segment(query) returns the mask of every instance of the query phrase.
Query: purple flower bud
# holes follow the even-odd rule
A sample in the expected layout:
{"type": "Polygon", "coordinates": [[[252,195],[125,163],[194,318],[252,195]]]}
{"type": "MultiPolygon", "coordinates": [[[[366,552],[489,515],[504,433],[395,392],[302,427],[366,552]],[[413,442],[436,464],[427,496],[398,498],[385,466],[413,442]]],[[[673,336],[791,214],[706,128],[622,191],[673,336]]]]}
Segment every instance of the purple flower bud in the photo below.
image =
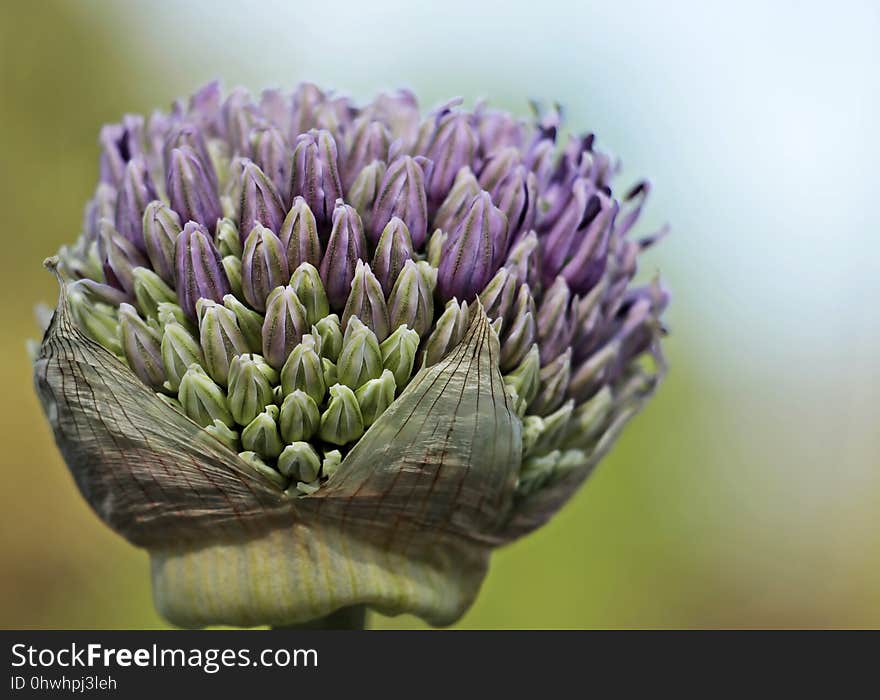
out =
{"type": "Polygon", "coordinates": [[[503,330],[500,364],[502,371],[509,371],[515,368],[525,357],[535,340],[537,334],[536,313],[535,302],[528,284],[521,284],[510,317],[510,322],[503,330]]]}
{"type": "Polygon", "coordinates": [[[586,227],[578,232],[581,237],[575,244],[570,258],[560,272],[575,293],[586,293],[597,283],[604,273],[607,261],[609,239],[613,223],[618,210],[618,203],[612,202],[601,210],[586,227]]]}
{"type": "Polygon", "coordinates": [[[227,140],[230,144],[234,153],[247,157],[251,154],[250,132],[256,124],[258,118],[255,107],[252,103],[248,92],[242,88],[238,88],[230,93],[222,108],[223,128],[227,140]]]}
{"type": "Polygon", "coordinates": [[[545,293],[538,310],[537,317],[537,326],[542,365],[546,364],[554,359],[570,346],[575,329],[573,319],[574,315],[571,306],[571,292],[564,278],[559,276],[545,293]]]}
{"type": "Polygon", "coordinates": [[[158,198],[143,157],[137,157],[130,160],[126,166],[116,204],[115,218],[117,230],[141,252],[147,252],[143,235],[143,216],[145,208],[150,201],[158,198]]]}
{"type": "Polygon", "coordinates": [[[454,297],[462,301],[471,301],[501,266],[507,251],[507,221],[503,213],[492,204],[489,193],[483,192],[472,199],[469,211],[444,244],[438,272],[438,290],[441,299],[445,301],[454,297]]]}
{"type": "Polygon", "coordinates": [[[178,235],[181,230],[180,220],[177,214],[163,202],[156,200],[148,204],[145,209],[142,222],[143,238],[147,255],[156,273],[168,284],[174,284],[175,254],[175,246],[178,235]]]}
{"type": "Polygon", "coordinates": [[[400,272],[407,261],[413,259],[413,247],[407,225],[399,218],[393,217],[384,228],[378,242],[371,266],[374,274],[379,281],[386,295],[390,294],[400,272]]]}
{"type": "Polygon", "coordinates": [[[466,214],[473,198],[479,194],[481,190],[480,186],[469,166],[461,169],[457,175],[452,188],[435,215],[433,221],[433,228],[442,230],[448,233],[452,231],[455,226],[466,214]]]}
{"type": "Polygon", "coordinates": [[[134,245],[115,230],[108,220],[104,220],[101,225],[102,241],[106,256],[105,272],[108,283],[122,289],[130,296],[134,293],[134,285],[133,268],[147,265],[145,259],[134,245]]]}
{"type": "Polygon", "coordinates": [[[482,104],[475,109],[476,127],[479,139],[481,153],[486,156],[491,155],[503,149],[513,147],[518,150],[523,146],[524,131],[522,121],[503,111],[486,109],[482,104]]]}
{"type": "Polygon", "coordinates": [[[381,122],[371,120],[365,117],[360,117],[355,123],[351,139],[346,150],[345,159],[342,175],[342,183],[346,192],[350,190],[355,180],[363,168],[376,160],[383,161],[387,158],[391,140],[391,136],[387,126],[381,122]]]}
{"type": "Polygon", "coordinates": [[[172,162],[172,154],[175,149],[188,147],[197,155],[205,175],[211,184],[211,188],[217,190],[218,180],[207,145],[200,129],[194,124],[185,122],[171,129],[162,146],[163,161],[166,172],[170,171],[172,162]]]}
{"type": "Polygon", "coordinates": [[[289,149],[283,134],[280,129],[269,126],[264,126],[253,129],[250,136],[251,150],[254,160],[273,183],[283,203],[289,201],[289,192],[291,172],[291,163],[289,149]]]}
{"type": "Polygon", "coordinates": [[[116,204],[118,196],[116,189],[111,185],[101,182],[96,189],[94,196],[87,205],[85,210],[84,231],[87,240],[91,242],[99,242],[101,237],[100,226],[102,220],[115,221],[116,204]]]}
{"type": "Polygon", "coordinates": [[[427,141],[423,154],[435,164],[427,185],[427,192],[430,202],[436,207],[442,202],[451,188],[458,172],[464,166],[469,165],[474,161],[478,144],[477,136],[470,123],[470,116],[447,108],[437,113],[433,131],[427,141]]]}
{"type": "Polygon", "coordinates": [[[203,128],[208,128],[215,122],[220,113],[222,93],[219,81],[213,80],[200,87],[191,97],[189,101],[188,118],[194,123],[203,128]]]}
{"type": "Polygon", "coordinates": [[[262,327],[263,355],[270,366],[278,370],[283,367],[293,349],[298,345],[309,328],[306,309],[300,301],[292,287],[287,286],[274,289],[266,301],[266,316],[262,327]]]}
{"type": "Polygon", "coordinates": [[[537,180],[534,174],[520,164],[505,175],[499,183],[490,192],[495,203],[507,216],[509,224],[509,238],[512,244],[516,242],[535,226],[537,210],[537,180]]]}
{"type": "Polygon", "coordinates": [[[389,94],[385,93],[379,95],[368,105],[363,110],[362,115],[389,125],[392,133],[399,137],[403,144],[408,148],[414,143],[418,132],[420,118],[418,101],[413,93],[407,90],[399,90],[389,94]]]}
{"type": "Polygon", "coordinates": [[[292,98],[291,136],[293,140],[299,135],[317,127],[319,106],[325,101],[325,95],[317,86],[311,83],[300,83],[294,92],[292,98]]]}
{"type": "Polygon", "coordinates": [[[321,245],[317,230],[317,224],[314,215],[302,196],[297,196],[281,227],[279,237],[283,248],[286,252],[289,270],[295,270],[304,262],[309,263],[316,268],[320,265],[321,257],[321,245]]]}
{"type": "Polygon", "coordinates": [[[374,204],[371,221],[371,242],[376,243],[387,223],[395,216],[403,220],[409,231],[412,244],[415,248],[421,248],[426,240],[428,216],[424,177],[428,164],[425,159],[402,156],[390,164],[387,169],[374,204]]]}
{"type": "Polygon", "coordinates": [[[258,223],[274,232],[279,232],[284,218],[284,206],[275,186],[262,170],[253,161],[245,160],[243,166],[241,176],[241,190],[239,232],[243,240],[258,223]]]}
{"type": "Polygon", "coordinates": [[[342,317],[342,327],[346,328],[349,320],[352,316],[356,316],[373,331],[380,343],[387,337],[389,329],[389,317],[384,295],[381,285],[371,270],[370,266],[358,259],[354,278],[351,284],[351,290],[342,317]]]}
{"type": "Polygon", "coordinates": [[[189,221],[177,237],[175,257],[175,285],[181,307],[190,319],[196,319],[196,301],[201,298],[222,302],[223,296],[231,291],[219,254],[206,229],[195,222],[189,221]]]}
{"type": "Polygon", "coordinates": [[[109,125],[102,128],[99,139],[102,149],[100,164],[101,181],[117,187],[121,186],[126,164],[134,157],[141,155],[143,151],[143,118],[136,115],[126,115],[121,123],[109,125]]]}
{"type": "Polygon", "coordinates": [[[535,231],[530,231],[511,246],[505,264],[521,283],[527,283],[533,288],[533,292],[539,290],[541,281],[539,265],[539,242],[535,231]]]}
{"type": "Polygon", "coordinates": [[[130,296],[118,288],[86,278],[83,278],[69,284],[68,289],[71,295],[76,294],[82,294],[91,302],[98,302],[113,306],[118,306],[130,300],[130,296]]]}
{"type": "Polygon", "coordinates": [[[262,91],[260,99],[260,109],[264,118],[281,130],[284,135],[289,134],[292,105],[292,101],[290,96],[282,91],[277,89],[266,89],[262,91]]]}
{"type": "Polygon", "coordinates": [[[338,171],[336,142],[328,131],[313,130],[297,136],[294,148],[291,181],[291,196],[302,196],[313,212],[319,225],[323,225],[331,220],[335,201],[343,195],[338,171]]]}
{"type": "Polygon", "coordinates": [[[242,292],[248,303],[255,309],[263,312],[266,308],[266,300],[272,290],[287,283],[290,277],[286,254],[279,238],[269,229],[257,223],[244,242],[244,249],[242,257],[242,292]]]}
{"type": "Polygon", "coordinates": [[[361,220],[356,210],[339,200],[333,213],[333,225],[325,253],[320,266],[320,274],[332,309],[339,312],[344,308],[355,273],[358,259],[365,259],[367,249],[361,220]]]}
{"type": "Polygon", "coordinates": [[[434,316],[434,305],[430,286],[425,276],[413,260],[407,260],[388,298],[388,305],[390,328],[395,330],[403,324],[417,332],[420,337],[424,337],[430,332],[434,316]]]}
{"type": "Polygon", "coordinates": [[[543,365],[539,373],[540,381],[540,390],[529,406],[528,412],[535,415],[544,416],[548,415],[557,409],[565,399],[571,376],[571,349],[569,348],[550,363],[543,365]]]}
{"type": "Polygon", "coordinates": [[[138,314],[135,308],[127,303],[122,303],[119,309],[119,333],[121,346],[129,366],[140,379],[155,391],[161,389],[166,377],[161,352],[161,337],[159,333],[145,322],[138,314]]]}
{"type": "Polygon", "coordinates": [[[346,201],[361,213],[364,225],[368,228],[371,222],[371,214],[374,203],[378,195],[387,167],[385,161],[375,160],[360,171],[350,188],[346,190],[346,201]]]}
{"type": "Polygon", "coordinates": [[[211,182],[203,162],[192,148],[185,146],[171,150],[169,169],[167,175],[167,191],[171,206],[184,221],[192,221],[202,224],[209,231],[213,231],[217,221],[222,215],[218,194],[211,182]]]}

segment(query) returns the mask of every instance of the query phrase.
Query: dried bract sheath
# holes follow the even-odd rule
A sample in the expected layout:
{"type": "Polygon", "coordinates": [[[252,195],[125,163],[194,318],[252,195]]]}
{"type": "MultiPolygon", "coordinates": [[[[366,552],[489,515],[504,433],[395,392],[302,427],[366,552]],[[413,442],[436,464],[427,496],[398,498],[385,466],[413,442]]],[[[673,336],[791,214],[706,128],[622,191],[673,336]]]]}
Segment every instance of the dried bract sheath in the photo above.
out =
{"type": "Polygon", "coordinates": [[[533,124],[481,105],[471,113],[454,100],[422,117],[411,93],[381,95],[365,106],[305,84],[289,96],[272,89],[256,100],[240,89],[224,98],[216,83],[148,122],[132,116],[101,131],[101,175],[79,239],[47,261],[62,285],[59,300],[34,361],[35,385],[60,450],[84,498],[110,527],[151,554],[155,602],[163,615],[177,625],[294,625],[317,620],[343,608],[366,606],[387,614],[413,613],[438,626],[457,621],[477,595],[492,549],[536,529],[566,502],[653,393],[663,376],[661,318],[670,298],[659,282],[635,283],[639,254],[661,235],[633,235],[650,186],[644,182],[621,194],[616,190],[614,160],[596,149],[593,135],[573,136],[562,146],[559,112],[540,113],[533,124]]]}

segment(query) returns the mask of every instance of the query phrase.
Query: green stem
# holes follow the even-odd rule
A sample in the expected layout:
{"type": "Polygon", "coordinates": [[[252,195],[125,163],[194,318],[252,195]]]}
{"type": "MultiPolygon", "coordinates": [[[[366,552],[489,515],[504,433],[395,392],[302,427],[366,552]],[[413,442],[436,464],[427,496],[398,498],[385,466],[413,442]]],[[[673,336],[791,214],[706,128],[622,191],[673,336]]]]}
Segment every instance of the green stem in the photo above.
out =
{"type": "Polygon", "coordinates": [[[366,605],[356,605],[341,608],[326,616],[302,624],[283,627],[275,627],[272,629],[326,630],[365,630],[366,616],[366,605]]]}

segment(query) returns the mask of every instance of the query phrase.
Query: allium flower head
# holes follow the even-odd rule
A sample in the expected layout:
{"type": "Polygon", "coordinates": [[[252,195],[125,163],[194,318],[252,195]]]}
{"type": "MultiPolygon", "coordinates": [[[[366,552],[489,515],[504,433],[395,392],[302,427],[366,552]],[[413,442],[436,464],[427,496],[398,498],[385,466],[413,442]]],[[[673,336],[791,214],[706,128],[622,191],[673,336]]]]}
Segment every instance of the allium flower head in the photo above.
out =
{"type": "Polygon", "coordinates": [[[257,99],[238,89],[225,98],[215,83],[147,120],[129,116],[101,131],[101,177],[78,240],[47,262],[61,281],[60,301],[35,359],[35,384],[62,453],[85,499],[112,528],[151,553],[156,605],[168,619],[182,626],[300,624],[350,606],[368,606],[387,614],[411,612],[434,624],[451,624],[467,609],[479,589],[491,550],[539,527],[571,496],[655,389],[662,374],[660,317],[669,298],[659,283],[634,284],[638,254],[660,237],[631,234],[650,188],[643,182],[620,195],[615,188],[616,161],[596,149],[593,135],[562,138],[559,111],[539,112],[533,123],[481,106],[469,112],[453,101],[422,118],[411,93],[383,95],[364,107],[306,84],[290,95],[270,90],[257,99]]]}

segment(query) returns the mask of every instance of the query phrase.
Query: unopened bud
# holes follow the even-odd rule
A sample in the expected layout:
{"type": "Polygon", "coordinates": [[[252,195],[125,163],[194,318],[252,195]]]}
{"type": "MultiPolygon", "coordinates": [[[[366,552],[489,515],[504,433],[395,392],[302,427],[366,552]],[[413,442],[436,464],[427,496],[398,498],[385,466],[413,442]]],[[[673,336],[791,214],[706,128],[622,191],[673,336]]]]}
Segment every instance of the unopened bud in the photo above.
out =
{"type": "Polygon", "coordinates": [[[396,388],[394,377],[390,370],[385,369],[378,378],[370,379],[359,387],[355,393],[362,415],[365,428],[371,426],[378,418],[394,401],[396,388]]]}
{"type": "Polygon", "coordinates": [[[405,325],[401,325],[380,345],[383,368],[391,371],[394,377],[397,388],[402,389],[408,382],[412,372],[416,354],[420,341],[419,334],[405,325]]]}
{"type": "Polygon", "coordinates": [[[263,459],[276,459],[281,453],[283,448],[276,420],[273,414],[277,411],[277,407],[270,406],[254,418],[241,432],[241,442],[245,450],[253,451],[263,459]]]}
{"type": "Polygon", "coordinates": [[[364,424],[362,414],[354,392],[349,387],[342,384],[337,384],[329,388],[330,398],[328,407],[321,417],[319,436],[323,441],[337,445],[343,445],[358,439],[364,433],[364,424]]]}
{"type": "Polygon", "coordinates": [[[317,432],[320,424],[320,414],[318,406],[310,395],[301,390],[295,390],[284,398],[280,408],[279,425],[282,437],[286,442],[307,441],[317,432]]]}
{"type": "Polygon", "coordinates": [[[119,307],[119,338],[121,347],[129,366],[140,379],[151,388],[155,390],[161,389],[165,380],[165,374],[161,354],[161,336],[142,319],[131,305],[124,303],[119,307]]]}
{"type": "Polygon", "coordinates": [[[225,395],[221,388],[211,379],[199,365],[193,364],[187,369],[180,382],[178,396],[186,414],[195,422],[203,427],[207,427],[217,420],[230,427],[235,423],[228,409],[225,395]]]}

